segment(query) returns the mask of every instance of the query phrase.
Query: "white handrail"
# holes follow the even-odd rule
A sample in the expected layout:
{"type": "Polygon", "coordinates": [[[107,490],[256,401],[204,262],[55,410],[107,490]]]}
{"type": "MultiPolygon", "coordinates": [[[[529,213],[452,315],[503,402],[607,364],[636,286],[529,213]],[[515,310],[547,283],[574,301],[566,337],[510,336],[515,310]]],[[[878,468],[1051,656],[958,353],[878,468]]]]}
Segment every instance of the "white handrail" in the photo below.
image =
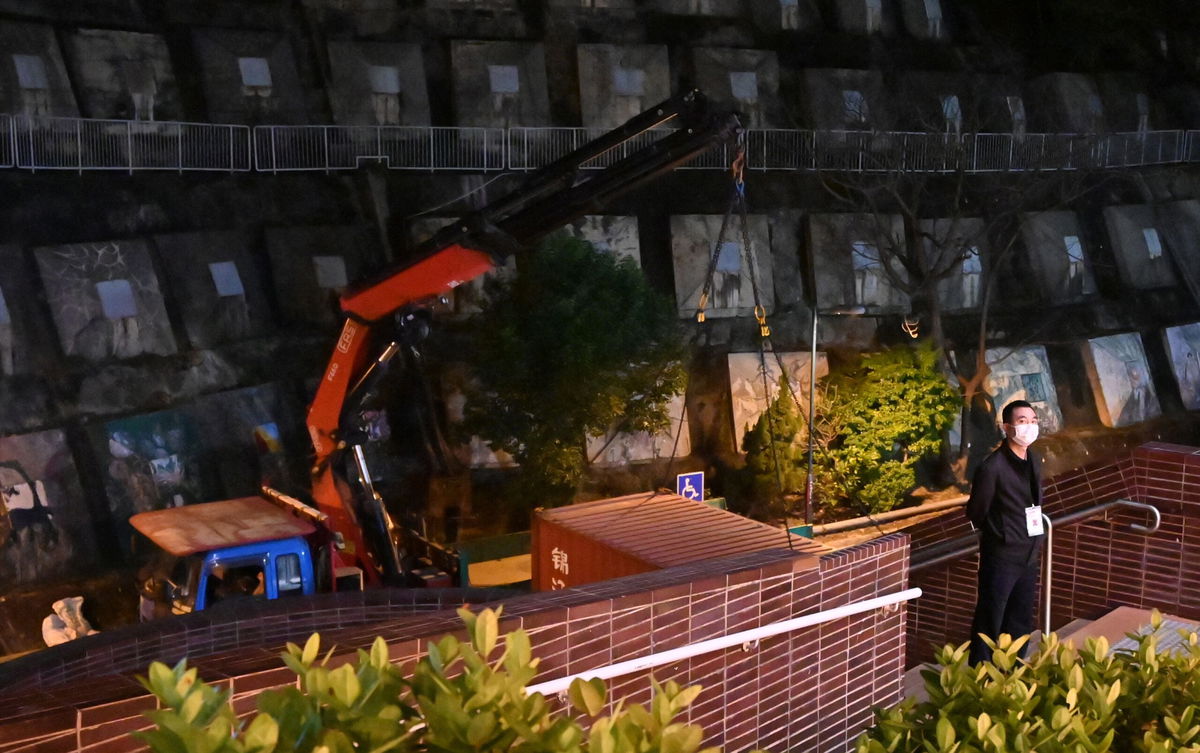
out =
{"type": "Polygon", "coordinates": [[[905,590],[866,600],[734,633],[646,656],[609,665],[536,684],[527,687],[527,693],[557,694],[566,691],[575,679],[608,679],[668,664],[737,645],[752,644],[762,639],[803,628],[896,604],[920,597],[922,593],[921,588],[910,588],[905,590]]]}

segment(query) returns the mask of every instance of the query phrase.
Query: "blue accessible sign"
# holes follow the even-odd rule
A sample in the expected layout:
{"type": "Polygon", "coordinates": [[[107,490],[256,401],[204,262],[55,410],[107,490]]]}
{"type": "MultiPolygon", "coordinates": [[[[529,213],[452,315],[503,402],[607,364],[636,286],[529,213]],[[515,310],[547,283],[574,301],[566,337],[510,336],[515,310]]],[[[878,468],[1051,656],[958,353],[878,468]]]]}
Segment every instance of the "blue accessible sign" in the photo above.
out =
{"type": "Polygon", "coordinates": [[[678,495],[696,501],[702,501],[704,496],[704,471],[680,474],[677,477],[676,491],[678,495]]]}

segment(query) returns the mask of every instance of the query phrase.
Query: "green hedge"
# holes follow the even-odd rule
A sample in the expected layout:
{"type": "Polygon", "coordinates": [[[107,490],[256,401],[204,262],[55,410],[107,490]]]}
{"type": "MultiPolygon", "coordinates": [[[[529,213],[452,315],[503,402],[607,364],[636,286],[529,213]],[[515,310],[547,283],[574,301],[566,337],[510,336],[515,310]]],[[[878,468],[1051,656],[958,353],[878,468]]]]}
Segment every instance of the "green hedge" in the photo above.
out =
{"type": "MultiPolygon", "coordinates": [[[[700,727],[675,721],[675,717],[699,695],[700,687],[681,688],[673,682],[655,686],[651,706],[618,703],[611,716],[599,717],[607,702],[604,682],[575,680],[567,694],[576,712],[591,719],[588,729],[566,713],[555,713],[542,694],[525,692],[538,667],[525,632],[519,630],[507,635],[499,658],[489,659],[499,646],[498,610],[476,614],[460,609],[470,639],[465,643],[449,635],[428,646],[428,654],[406,673],[389,661],[387,644],[379,637],[369,652],[358,650],[357,661],[330,669],[320,655],[320,638],[314,634],[303,648],[290,643],[282,659],[298,676],[297,687],[262,692],[257,701],[258,712],[247,721],[236,718],[228,694],[197,679],[197,671],[181,662],[173,668],[154,662],[142,683],[161,700],[161,710],[146,713],[157,724],[155,729],[134,734],[159,753],[382,753],[495,751],[517,753],[698,753],[703,738],[700,727]]],[[[717,753],[714,747],[700,753],[717,753]]]]}
{"type": "MultiPolygon", "coordinates": [[[[1189,634],[1181,648],[1160,653],[1154,634],[1136,636],[1136,650],[1111,652],[1106,639],[1089,639],[1081,650],[1061,642],[1053,634],[1024,662],[1017,653],[1028,637],[1014,641],[1003,635],[995,645],[994,661],[971,667],[967,664],[967,644],[942,648],[934,667],[922,671],[929,700],[906,700],[894,708],[877,711],[876,725],[856,741],[857,753],[899,753],[1046,752],[1099,753],[1200,751],[1200,648],[1196,633],[1189,634]]],[[[1163,618],[1155,611],[1151,625],[1157,631],[1163,618]]]]}

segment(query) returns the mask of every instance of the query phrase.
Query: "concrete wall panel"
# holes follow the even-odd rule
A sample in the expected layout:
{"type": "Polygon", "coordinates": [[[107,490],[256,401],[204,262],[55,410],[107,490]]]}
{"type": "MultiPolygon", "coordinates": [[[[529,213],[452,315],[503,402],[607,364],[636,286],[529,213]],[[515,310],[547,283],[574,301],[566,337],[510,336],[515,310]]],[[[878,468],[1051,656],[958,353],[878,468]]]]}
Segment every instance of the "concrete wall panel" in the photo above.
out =
{"type": "Polygon", "coordinates": [[[203,467],[203,447],[194,417],[184,410],[176,409],[128,417],[93,426],[91,439],[104,479],[104,488],[119,547],[128,555],[133,529],[128,523],[129,517],[136,513],[220,498],[220,493],[211,482],[211,471],[203,467]]]}
{"type": "Polygon", "coordinates": [[[457,126],[505,127],[516,126],[546,126],[551,125],[543,45],[528,43],[472,40],[451,42],[451,61],[457,126]]]}
{"type": "Polygon", "coordinates": [[[161,35],[103,29],[81,29],[69,36],[67,43],[71,51],[72,75],[81,98],[81,108],[87,117],[148,120],[186,120],[165,39],[161,35]]]}
{"type": "Polygon", "coordinates": [[[301,83],[290,43],[282,34],[263,32],[220,29],[197,29],[192,32],[195,51],[200,63],[200,73],[208,111],[208,120],[219,123],[272,124],[290,124],[319,122],[325,118],[314,118],[307,104],[307,95],[301,83]]]}
{"type": "Polygon", "coordinates": [[[577,238],[590,242],[599,251],[613,254],[620,258],[628,258],[640,266],[641,258],[637,217],[627,216],[587,215],[576,220],[566,226],[565,231],[577,238]]]}
{"type": "Polygon", "coordinates": [[[742,124],[749,128],[783,128],[786,122],[779,97],[779,68],[776,53],[765,50],[697,47],[692,49],[696,85],[714,100],[727,102],[743,115],[742,124]]]}
{"type": "Polygon", "coordinates": [[[615,127],[670,96],[671,82],[667,48],[661,45],[628,45],[580,44],[577,49],[582,120],[585,127],[608,130],[615,127]]]}
{"type": "Polygon", "coordinates": [[[959,259],[952,272],[938,283],[939,302],[945,311],[962,311],[978,309],[983,299],[984,273],[988,255],[988,246],[985,223],[982,219],[959,217],[920,221],[920,227],[927,256],[940,269],[955,259],[959,259]]]}
{"type": "Polygon", "coordinates": [[[1105,117],[1104,104],[1094,81],[1087,75],[1076,73],[1051,73],[1042,76],[1030,82],[1027,88],[1031,131],[1088,134],[1106,133],[1110,129],[1105,117]]]}
{"type": "Polygon", "coordinates": [[[49,25],[6,22],[0,25],[0,112],[29,115],[77,117],[79,112],[65,65],[53,30],[49,25]]]}
{"type": "Polygon", "coordinates": [[[270,258],[277,298],[284,320],[322,326],[335,325],[341,320],[338,298],[347,285],[363,277],[369,258],[367,228],[359,226],[323,226],[319,227],[279,227],[266,230],[267,249],[270,258]]]}
{"type": "Polygon", "coordinates": [[[431,124],[430,111],[421,46],[413,44],[337,41],[328,44],[333,90],[329,93],[335,122],[342,125],[391,125],[422,126],[431,124]]]}
{"type": "Polygon", "coordinates": [[[991,370],[985,382],[984,389],[991,396],[998,414],[1007,403],[1015,400],[1025,400],[1031,403],[1038,413],[1041,434],[1053,434],[1064,428],[1062,414],[1059,405],[1047,354],[1044,346],[1028,346],[1019,348],[988,349],[984,356],[991,370]]]}
{"type": "Polygon", "coordinates": [[[147,246],[143,240],[122,240],[37,248],[35,254],[63,351],[93,361],[111,358],[128,358],[144,354],[168,355],[176,352],[176,344],[147,246]]]}
{"type": "MultiPolygon", "coordinates": [[[[809,394],[810,353],[767,353],[764,359],[760,353],[731,353],[727,356],[735,446],[738,452],[743,452],[743,437],[756,423],[779,393],[781,372],[780,365],[786,373],[791,392],[789,396],[799,403],[793,407],[802,415],[807,415],[809,394]]],[[[828,375],[828,362],[824,353],[817,353],[817,380],[828,375]]]]}
{"type": "Polygon", "coordinates": [[[802,72],[801,110],[805,120],[804,127],[826,130],[888,130],[892,121],[885,99],[885,87],[880,71],[841,69],[808,69],[802,72]]]}
{"type": "Polygon", "coordinates": [[[612,430],[603,436],[588,437],[586,450],[589,461],[597,467],[620,467],[632,463],[647,462],[661,459],[685,457],[691,453],[690,430],[684,403],[684,395],[674,396],[666,408],[670,426],[656,433],[645,431],[632,432],[612,430]]]}
{"type": "Polygon", "coordinates": [[[1087,240],[1083,236],[1077,216],[1068,210],[1023,214],[1021,226],[1022,238],[1028,252],[1030,265],[1045,300],[1060,303],[1077,301],[1096,292],[1087,240]]]}
{"type": "Polygon", "coordinates": [[[1165,328],[1163,335],[1166,348],[1170,358],[1172,371],[1175,376],[1184,408],[1188,410],[1200,410],[1200,322],[1165,328]]]}
{"type": "Polygon", "coordinates": [[[1159,415],[1161,411],[1140,336],[1136,333],[1124,333],[1089,340],[1081,346],[1101,421],[1107,426],[1118,427],[1138,423],[1159,415]]]}
{"type": "Polygon", "coordinates": [[[888,264],[894,275],[903,276],[903,271],[889,254],[879,251],[904,242],[903,220],[897,215],[835,214],[813,214],[809,221],[809,246],[814,270],[818,304],[821,309],[851,306],[865,306],[870,313],[894,313],[907,311],[909,307],[907,296],[893,284],[883,264],[888,264]]]}
{"type": "Polygon", "coordinates": [[[49,325],[41,311],[34,281],[35,277],[20,247],[13,245],[0,245],[0,377],[9,377],[20,374],[32,374],[48,366],[54,358],[54,347],[51,339],[46,337],[49,325]]]}
{"type": "MultiPolygon", "coordinates": [[[[748,215],[749,250],[744,248],[741,221],[731,217],[715,268],[706,309],[707,316],[716,318],[751,315],[756,304],[752,279],[756,279],[760,305],[769,313],[774,309],[774,293],[768,225],[766,215],[748,215]]],[[[671,238],[677,308],[681,317],[692,318],[696,313],[705,284],[709,265],[717,243],[723,215],[678,215],[671,217],[671,238]]]]}
{"type": "Polygon", "coordinates": [[[77,471],[63,432],[52,430],[31,434],[0,437],[0,507],[8,526],[0,525],[0,532],[7,532],[8,540],[0,544],[0,583],[7,587],[59,578],[76,573],[93,562],[96,554],[92,519],[84,498],[77,471]]]}
{"type": "Polygon", "coordinates": [[[1143,205],[1113,206],[1104,208],[1104,216],[1109,238],[1122,277],[1131,288],[1142,289],[1174,286],[1177,281],[1166,245],[1165,235],[1158,229],[1159,225],[1153,208],[1143,205]]]}

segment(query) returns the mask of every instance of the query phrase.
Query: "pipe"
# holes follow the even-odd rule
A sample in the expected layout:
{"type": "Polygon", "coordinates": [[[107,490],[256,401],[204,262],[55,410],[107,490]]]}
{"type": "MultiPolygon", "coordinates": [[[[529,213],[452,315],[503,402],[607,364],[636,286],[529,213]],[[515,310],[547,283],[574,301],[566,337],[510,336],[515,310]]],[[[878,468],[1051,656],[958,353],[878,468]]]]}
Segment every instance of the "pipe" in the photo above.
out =
{"type": "Polygon", "coordinates": [[[621,662],[528,686],[525,692],[549,695],[566,691],[575,679],[608,679],[672,663],[733,646],[755,643],[761,639],[907,601],[922,596],[921,588],[910,588],[905,590],[743,631],[738,632],[638,658],[621,662]]]}
{"type": "Polygon", "coordinates": [[[876,524],[939,511],[964,505],[968,499],[967,494],[956,498],[923,504],[915,507],[893,510],[875,515],[871,515],[814,526],[812,535],[817,536],[861,528],[876,524]]]}

